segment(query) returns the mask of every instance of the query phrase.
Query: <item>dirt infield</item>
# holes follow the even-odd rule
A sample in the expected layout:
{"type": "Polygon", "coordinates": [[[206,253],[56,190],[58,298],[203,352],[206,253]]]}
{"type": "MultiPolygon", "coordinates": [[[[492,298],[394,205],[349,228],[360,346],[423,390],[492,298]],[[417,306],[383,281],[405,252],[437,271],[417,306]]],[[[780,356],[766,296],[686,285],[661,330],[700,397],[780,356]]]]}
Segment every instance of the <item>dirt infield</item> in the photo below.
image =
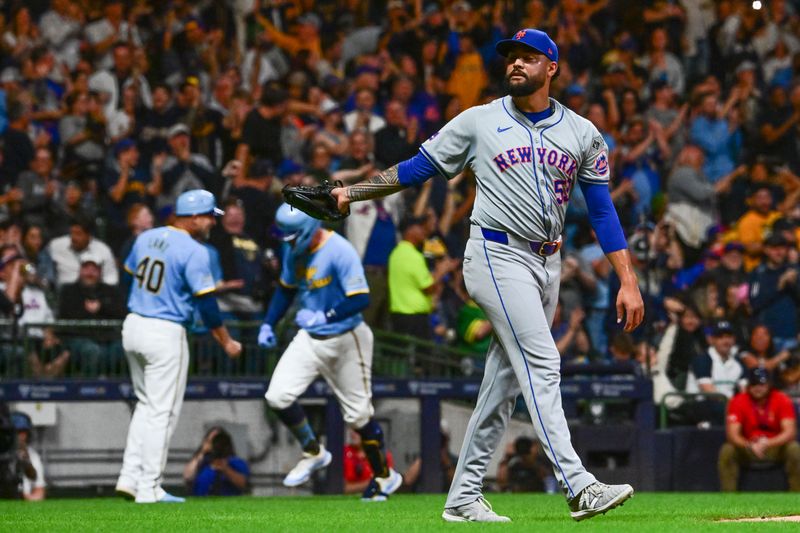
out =
{"type": "Polygon", "coordinates": [[[759,518],[751,518],[729,519],[723,519],[718,522],[800,522],[800,515],[793,515],[789,516],[763,516],[759,518]]]}

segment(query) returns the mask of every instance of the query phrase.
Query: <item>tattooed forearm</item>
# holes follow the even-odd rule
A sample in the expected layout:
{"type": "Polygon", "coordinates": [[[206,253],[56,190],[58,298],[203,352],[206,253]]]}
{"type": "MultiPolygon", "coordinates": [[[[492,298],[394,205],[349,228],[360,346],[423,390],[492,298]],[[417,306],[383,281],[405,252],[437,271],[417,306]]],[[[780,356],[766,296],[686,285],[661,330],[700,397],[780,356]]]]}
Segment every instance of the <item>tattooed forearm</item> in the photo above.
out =
{"type": "Polygon", "coordinates": [[[404,188],[398,181],[398,166],[395,165],[371,178],[363,182],[349,186],[347,189],[347,196],[350,201],[358,201],[372,199],[387,196],[404,188]]]}

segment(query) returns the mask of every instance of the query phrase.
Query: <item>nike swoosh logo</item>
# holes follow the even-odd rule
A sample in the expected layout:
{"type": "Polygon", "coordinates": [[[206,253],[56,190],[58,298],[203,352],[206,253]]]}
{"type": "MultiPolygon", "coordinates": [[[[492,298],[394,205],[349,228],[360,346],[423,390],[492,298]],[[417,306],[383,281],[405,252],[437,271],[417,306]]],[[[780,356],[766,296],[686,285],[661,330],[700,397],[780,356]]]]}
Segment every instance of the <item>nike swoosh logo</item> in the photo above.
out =
{"type": "Polygon", "coordinates": [[[504,132],[512,128],[514,126],[508,126],[510,127],[503,128],[497,127],[497,132],[500,133],[504,132]]]}

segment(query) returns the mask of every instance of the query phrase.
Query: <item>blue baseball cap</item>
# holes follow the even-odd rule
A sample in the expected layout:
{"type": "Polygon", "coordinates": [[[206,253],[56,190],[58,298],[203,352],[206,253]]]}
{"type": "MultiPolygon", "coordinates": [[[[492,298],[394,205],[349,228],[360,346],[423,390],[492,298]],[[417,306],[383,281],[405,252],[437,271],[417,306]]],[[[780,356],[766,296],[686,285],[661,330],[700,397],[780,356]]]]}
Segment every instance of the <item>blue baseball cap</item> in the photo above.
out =
{"type": "Polygon", "coordinates": [[[543,31],[528,28],[516,32],[512,38],[498,41],[495,46],[496,51],[503,56],[507,56],[512,46],[516,44],[521,44],[526,46],[545,55],[549,59],[554,62],[558,62],[558,48],[552,39],[543,31]]]}
{"type": "Polygon", "coordinates": [[[10,414],[11,421],[13,426],[15,430],[20,431],[31,431],[33,426],[30,417],[26,413],[15,411],[10,414]]]}
{"type": "Polygon", "coordinates": [[[123,138],[117,142],[114,146],[114,155],[117,156],[121,153],[131,148],[136,147],[136,143],[133,139],[129,138],[123,138]]]}
{"type": "Polygon", "coordinates": [[[200,189],[185,191],[177,198],[175,206],[175,216],[188,216],[214,214],[215,215],[224,215],[224,211],[216,207],[215,197],[211,192],[200,189]]]}

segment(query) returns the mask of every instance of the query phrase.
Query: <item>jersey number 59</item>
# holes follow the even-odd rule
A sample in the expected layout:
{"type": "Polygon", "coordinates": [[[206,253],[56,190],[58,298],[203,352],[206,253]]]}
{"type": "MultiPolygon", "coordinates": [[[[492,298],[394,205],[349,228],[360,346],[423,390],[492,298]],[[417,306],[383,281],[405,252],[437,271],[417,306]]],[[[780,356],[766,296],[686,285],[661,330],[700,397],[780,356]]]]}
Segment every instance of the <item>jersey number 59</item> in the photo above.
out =
{"type": "Polygon", "coordinates": [[[155,293],[159,292],[163,282],[165,267],[164,262],[158,259],[153,260],[149,257],[145,257],[137,266],[135,276],[139,288],[143,287],[150,292],[155,293]]]}

